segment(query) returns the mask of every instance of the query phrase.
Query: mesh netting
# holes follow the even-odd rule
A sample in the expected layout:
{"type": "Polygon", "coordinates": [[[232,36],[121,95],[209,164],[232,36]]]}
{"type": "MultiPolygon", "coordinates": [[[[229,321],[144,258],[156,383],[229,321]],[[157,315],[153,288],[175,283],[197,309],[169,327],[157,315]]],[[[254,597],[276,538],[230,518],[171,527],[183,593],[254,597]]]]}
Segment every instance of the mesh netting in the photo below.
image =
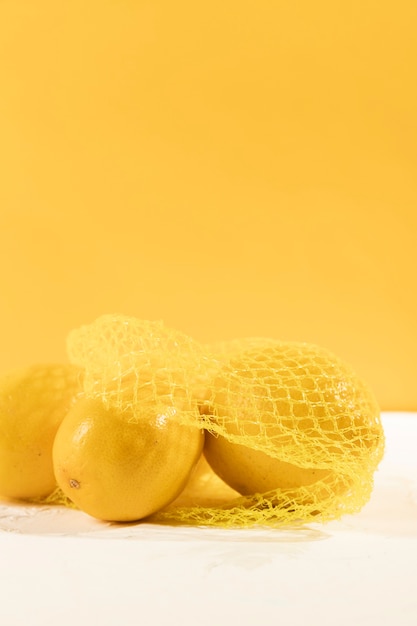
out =
{"type": "Polygon", "coordinates": [[[239,524],[328,520],[359,511],[368,500],[372,490],[374,473],[383,454],[384,438],[377,404],[371,392],[349,367],[333,355],[317,346],[255,338],[215,346],[215,352],[218,369],[211,378],[202,412],[205,426],[216,437],[207,436],[206,454],[215,470],[233,487],[246,495],[232,503],[224,503],[220,509],[175,511],[175,515],[196,519],[206,515],[210,523],[239,524]]]}
{"type": "MultiPolygon", "coordinates": [[[[84,391],[88,397],[101,399],[105,405],[121,412],[129,411],[138,419],[143,413],[141,407],[150,402],[162,401],[167,397],[190,406],[191,420],[195,421],[195,405],[198,397],[203,395],[207,369],[207,357],[202,347],[196,342],[181,332],[168,328],[160,321],[148,321],[120,315],[104,315],[91,324],[72,331],[67,338],[67,352],[71,362],[85,368],[84,391]]],[[[181,418],[187,423],[187,414],[181,418]]]]}
{"type": "Polygon", "coordinates": [[[152,520],[160,522],[226,526],[247,526],[255,524],[288,524],[335,519],[346,513],[356,513],[369,499],[373,484],[373,475],[383,454],[384,438],[377,404],[371,392],[349,367],[327,351],[315,346],[258,338],[241,340],[204,347],[180,332],[169,329],[161,322],[148,322],[125,316],[109,315],[71,332],[68,338],[68,352],[71,362],[85,368],[84,394],[142,419],[144,405],[169,397],[189,408],[177,414],[183,423],[198,424],[207,431],[205,454],[210,466],[204,457],[182,495],[166,509],[153,516],[152,520]]]}

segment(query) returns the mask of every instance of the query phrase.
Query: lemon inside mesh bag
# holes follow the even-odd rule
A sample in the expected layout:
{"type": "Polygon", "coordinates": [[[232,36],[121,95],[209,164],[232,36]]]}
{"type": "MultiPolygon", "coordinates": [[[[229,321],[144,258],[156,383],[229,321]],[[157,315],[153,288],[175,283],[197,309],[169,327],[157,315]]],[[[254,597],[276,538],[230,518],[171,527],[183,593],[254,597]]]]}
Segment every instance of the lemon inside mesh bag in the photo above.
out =
{"type": "Polygon", "coordinates": [[[217,474],[203,457],[184,491],[174,503],[150,518],[156,522],[222,526],[286,525],[335,519],[347,513],[356,513],[368,501],[373,487],[373,475],[383,455],[384,439],[377,403],[371,392],[349,367],[333,355],[317,346],[257,338],[203,346],[178,331],[168,328],[161,322],[152,322],[119,315],[105,315],[91,324],[72,331],[68,337],[68,354],[71,362],[85,368],[84,393],[89,397],[99,398],[108,406],[140,416],[143,403],[158,403],[168,396],[183,401],[190,410],[178,413],[182,423],[196,424],[196,418],[211,443],[206,453],[217,474]],[[310,478],[289,484],[271,483],[266,491],[258,490],[255,476],[260,457],[263,464],[260,473],[279,475],[281,467],[310,478]],[[220,442],[224,449],[216,453],[216,442],[220,442]]]}

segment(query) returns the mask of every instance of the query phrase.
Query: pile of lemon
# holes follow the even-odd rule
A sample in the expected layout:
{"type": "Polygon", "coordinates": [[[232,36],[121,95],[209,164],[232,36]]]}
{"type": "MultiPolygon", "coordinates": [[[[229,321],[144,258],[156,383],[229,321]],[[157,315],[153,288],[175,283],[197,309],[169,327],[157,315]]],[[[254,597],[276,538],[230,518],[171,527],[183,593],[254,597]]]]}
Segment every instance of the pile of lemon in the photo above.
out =
{"type": "Polygon", "coordinates": [[[368,501],[373,487],[373,476],[384,453],[384,437],[378,405],[370,389],[347,364],[319,346],[260,338],[243,339],[206,347],[163,324],[120,315],[103,315],[92,323],[73,330],[67,339],[68,364],[38,364],[2,377],[0,381],[0,497],[6,499],[67,504],[99,519],[119,522],[143,520],[206,525],[239,526],[258,524],[288,524],[335,519],[344,514],[356,512],[368,501]]]}

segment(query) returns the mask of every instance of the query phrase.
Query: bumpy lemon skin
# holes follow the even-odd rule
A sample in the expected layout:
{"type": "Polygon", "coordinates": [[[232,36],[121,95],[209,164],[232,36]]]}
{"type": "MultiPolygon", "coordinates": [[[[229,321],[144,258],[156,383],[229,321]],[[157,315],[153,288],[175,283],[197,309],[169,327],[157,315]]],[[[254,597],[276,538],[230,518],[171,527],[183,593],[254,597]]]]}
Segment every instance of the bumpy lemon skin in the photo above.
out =
{"type": "MultiPolygon", "coordinates": [[[[204,443],[204,432],[199,426],[182,425],[176,420],[177,410],[173,405],[167,404],[163,407],[152,404],[144,408],[144,415],[135,420],[127,413],[120,414],[114,409],[105,407],[99,399],[84,398],[75,404],[63,421],[56,435],[53,450],[53,457],[56,479],[61,490],[81,510],[98,519],[117,522],[127,522],[140,520],[158,511],[173,501],[185,487],[201,455],[204,443]]],[[[196,411],[196,425],[199,417],[196,411]]]]}
{"type": "Polygon", "coordinates": [[[7,374],[0,379],[0,496],[9,499],[28,500],[46,497],[56,488],[52,459],[52,446],[57,429],[81,390],[82,369],[70,364],[37,364],[27,368],[7,374]]]}

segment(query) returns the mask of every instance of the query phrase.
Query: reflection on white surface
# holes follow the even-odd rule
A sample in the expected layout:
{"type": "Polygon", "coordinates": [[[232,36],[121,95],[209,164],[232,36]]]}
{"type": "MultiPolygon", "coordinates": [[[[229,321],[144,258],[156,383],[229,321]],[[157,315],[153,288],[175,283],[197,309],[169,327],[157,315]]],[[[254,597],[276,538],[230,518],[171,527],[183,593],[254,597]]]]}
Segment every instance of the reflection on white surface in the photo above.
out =
{"type": "Polygon", "coordinates": [[[417,414],[383,414],[387,445],[386,454],[375,477],[375,487],[371,500],[358,515],[343,517],[342,521],[289,528],[225,529],[174,527],[144,523],[122,525],[99,522],[80,512],[57,507],[22,506],[3,503],[0,507],[0,624],[7,626],[37,626],[87,624],[135,626],[141,623],[151,626],[222,626],[263,624],[341,626],[417,626],[416,580],[417,572],[417,414]]]}

